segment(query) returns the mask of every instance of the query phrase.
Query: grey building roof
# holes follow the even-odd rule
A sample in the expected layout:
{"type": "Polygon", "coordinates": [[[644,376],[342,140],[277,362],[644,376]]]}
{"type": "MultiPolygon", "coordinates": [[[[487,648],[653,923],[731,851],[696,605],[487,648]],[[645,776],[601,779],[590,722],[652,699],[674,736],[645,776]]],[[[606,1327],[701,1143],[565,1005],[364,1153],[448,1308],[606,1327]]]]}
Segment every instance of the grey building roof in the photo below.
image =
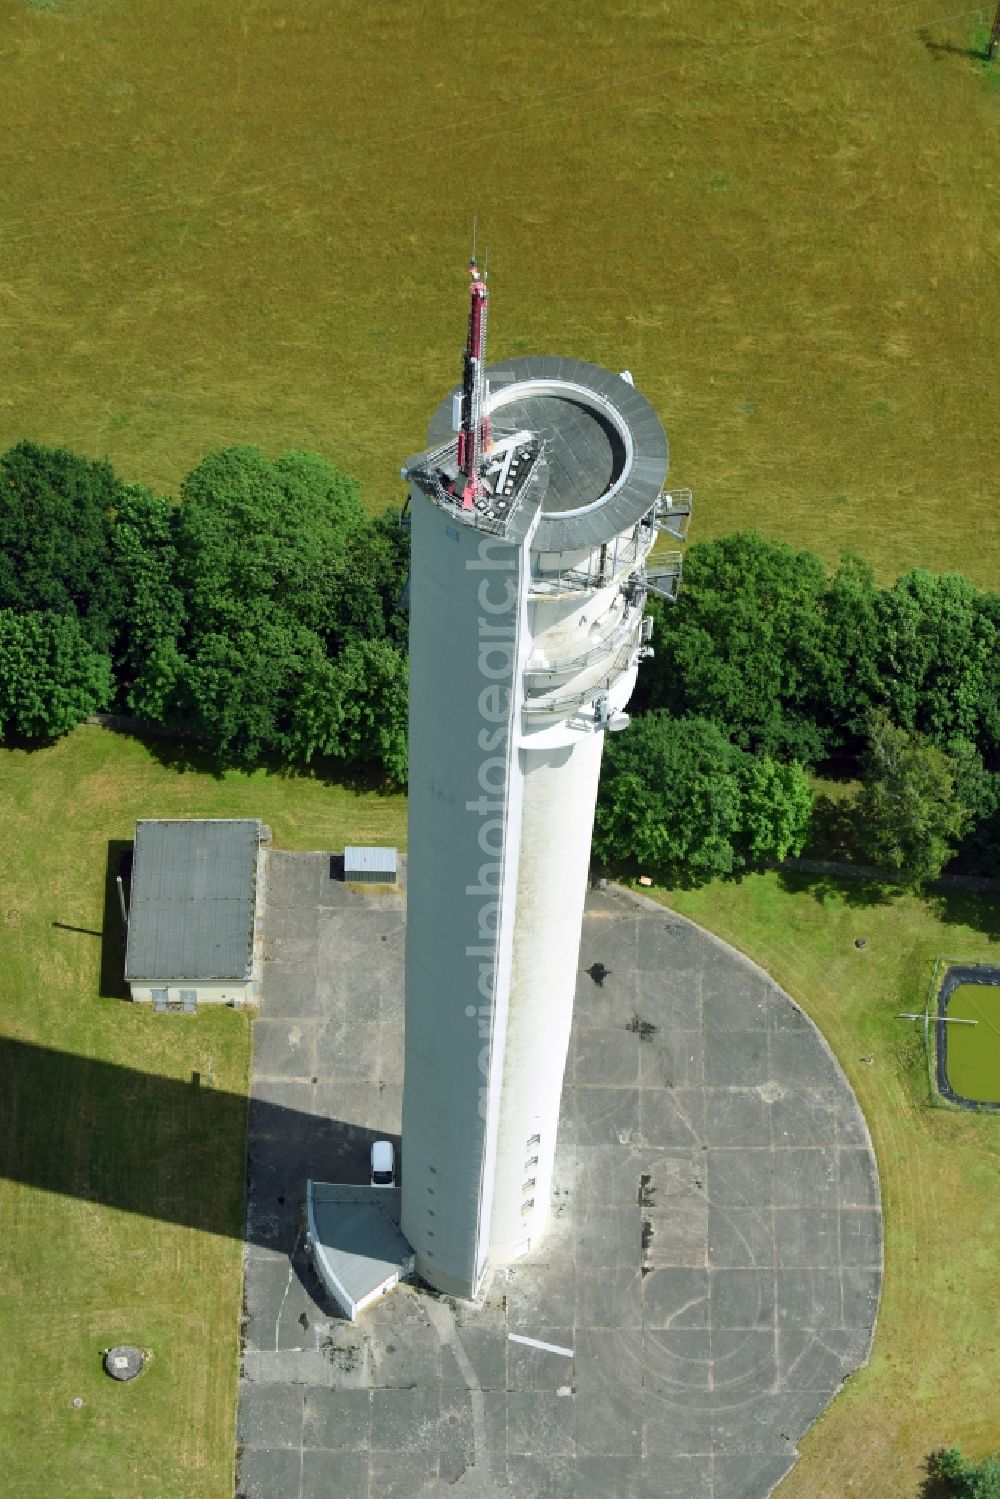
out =
{"type": "MultiPolygon", "coordinates": [[[[530,356],[508,360],[487,370],[490,392],[488,406],[494,438],[524,428],[543,437],[546,474],[539,524],[531,545],[544,553],[593,548],[609,541],[638,522],[656,503],[668,469],[668,446],[663,426],[648,400],[621,376],[585,361],[549,356],[530,356]],[[631,455],[627,458],[621,427],[627,434],[631,455]],[[603,403],[612,409],[618,424],[604,413],[603,403]],[[587,392],[598,399],[589,404],[587,392]]],[[[441,402],[431,419],[427,439],[432,450],[454,437],[452,418],[455,387],[441,402]]],[[[534,512],[528,504],[512,517],[506,536],[519,541],[534,512]]]]}
{"type": "Polygon", "coordinates": [[[312,1253],[319,1274],[346,1314],[353,1317],[353,1308],[397,1273],[408,1273],[414,1253],[399,1228],[400,1194],[399,1188],[381,1188],[323,1183],[310,1180],[307,1184],[307,1209],[312,1253]]]}
{"type": "Polygon", "coordinates": [[[397,869],[397,850],[393,847],[365,846],[346,846],[345,851],[345,877],[350,878],[350,871],[386,874],[395,878],[397,869]]]}
{"type": "Polygon", "coordinates": [[[125,973],[127,981],[246,980],[252,971],[256,874],[261,842],[261,823],[256,820],[144,820],[137,822],[132,871],[125,973]]]}

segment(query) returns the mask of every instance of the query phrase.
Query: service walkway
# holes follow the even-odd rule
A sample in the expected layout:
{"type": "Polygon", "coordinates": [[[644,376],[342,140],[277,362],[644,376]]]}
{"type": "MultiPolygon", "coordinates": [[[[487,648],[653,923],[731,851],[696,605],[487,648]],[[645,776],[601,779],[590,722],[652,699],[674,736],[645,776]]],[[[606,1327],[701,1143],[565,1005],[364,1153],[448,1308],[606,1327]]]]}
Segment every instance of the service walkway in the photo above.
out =
{"type": "Polygon", "coordinates": [[[571,1060],[564,1094],[556,1216],[540,1257],[494,1277],[485,1305],[474,1309],[402,1287],[350,1326],[323,1303],[302,1255],[300,1216],[304,1179],[363,1180],[370,1138],[400,1128],[403,900],[350,894],[330,879],[328,856],[271,854],[263,1018],[256,1025],[246,1289],[247,1321],[240,1404],[240,1493],[251,1499],[444,1499],[763,1499],[795,1461],[796,1442],[869,1349],[880,1287],[881,1221],[874,1161],[865,1125],[849,1086],[816,1029],[768,978],[731,950],[668,911],[614,892],[591,893],[585,922],[571,1060]]]}

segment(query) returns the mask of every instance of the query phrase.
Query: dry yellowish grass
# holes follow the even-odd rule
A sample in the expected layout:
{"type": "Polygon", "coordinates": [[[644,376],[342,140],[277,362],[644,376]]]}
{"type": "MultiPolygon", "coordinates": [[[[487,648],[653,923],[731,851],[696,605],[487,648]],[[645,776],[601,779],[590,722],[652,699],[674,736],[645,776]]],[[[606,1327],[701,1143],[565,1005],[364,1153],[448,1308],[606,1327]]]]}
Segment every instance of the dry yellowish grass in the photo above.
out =
{"type": "Polygon", "coordinates": [[[8,361],[0,404],[0,444],[28,435],[111,458],[125,475],[171,490],[207,450],[235,441],[315,447],[359,477],[373,508],[399,500],[398,462],[421,444],[428,414],[458,370],[469,219],[478,208],[494,271],[493,352],[564,352],[631,369],[671,431],[675,480],[695,487],[699,536],[748,523],[834,559],[842,546],[855,547],[887,578],[913,564],[960,568],[990,587],[1000,578],[993,512],[999,447],[991,391],[1000,356],[995,130],[1000,89],[972,58],[934,48],[969,44],[976,16],[924,0],[833,10],[820,3],[633,0],[611,10],[599,0],[563,0],[517,12],[458,1],[222,6],[204,0],[0,1],[0,165],[9,184],[1,233],[0,312],[8,361]]]}

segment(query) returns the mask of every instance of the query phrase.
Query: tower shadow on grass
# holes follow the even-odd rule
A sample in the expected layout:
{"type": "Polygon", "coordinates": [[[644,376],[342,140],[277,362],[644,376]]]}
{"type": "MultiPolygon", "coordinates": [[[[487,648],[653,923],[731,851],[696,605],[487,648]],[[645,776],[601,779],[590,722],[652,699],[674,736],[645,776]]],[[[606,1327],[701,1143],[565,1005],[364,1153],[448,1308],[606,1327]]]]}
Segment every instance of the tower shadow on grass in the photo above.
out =
{"type": "Polygon", "coordinates": [[[206,1086],[199,1073],[183,1081],[7,1038],[0,1038],[0,1177],[46,1192],[225,1237],[292,1254],[300,1234],[306,1177],[366,1184],[371,1142],[378,1137],[400,1141],[391,1134],[206,1086]],[[250,1123],[248,1212],[245,1143],[250,1123]]]}

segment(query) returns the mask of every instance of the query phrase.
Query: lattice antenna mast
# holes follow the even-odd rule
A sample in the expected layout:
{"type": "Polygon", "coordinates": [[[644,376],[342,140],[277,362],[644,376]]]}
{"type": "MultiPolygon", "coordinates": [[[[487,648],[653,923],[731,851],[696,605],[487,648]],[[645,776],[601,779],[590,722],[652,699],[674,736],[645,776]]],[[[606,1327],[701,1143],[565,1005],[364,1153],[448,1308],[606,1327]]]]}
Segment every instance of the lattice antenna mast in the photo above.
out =
{"type": "Polygon", "coordinates": [[[485,411],[486,395],[485,366],[488,313],[488,294],[485,265],[481,275],[478,267],[475,242],[476,228],[474,219],[472,256],[469,264],[470,284],[470,303],[467,342],[463,360],[463,376],[461,402],[461,422],[458,438],[458,464],[462,477],[460,481],[462,509],[473,509],[477,498],[488,491],[482,475],[483,462],[490,442],[490,423],[485,411]]]}

